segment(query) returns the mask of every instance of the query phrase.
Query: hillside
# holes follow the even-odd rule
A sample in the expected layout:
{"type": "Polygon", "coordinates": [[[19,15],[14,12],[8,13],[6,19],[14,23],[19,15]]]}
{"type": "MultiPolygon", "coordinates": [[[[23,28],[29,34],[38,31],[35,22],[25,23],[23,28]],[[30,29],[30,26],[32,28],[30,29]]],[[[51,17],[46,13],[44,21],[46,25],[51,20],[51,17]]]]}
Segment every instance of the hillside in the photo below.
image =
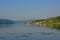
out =
{"type": "Polygon", "coordinates": [[[0,19],[0,24],[14,24],[15,22],[11,20],[5,19],[0,19]]]}

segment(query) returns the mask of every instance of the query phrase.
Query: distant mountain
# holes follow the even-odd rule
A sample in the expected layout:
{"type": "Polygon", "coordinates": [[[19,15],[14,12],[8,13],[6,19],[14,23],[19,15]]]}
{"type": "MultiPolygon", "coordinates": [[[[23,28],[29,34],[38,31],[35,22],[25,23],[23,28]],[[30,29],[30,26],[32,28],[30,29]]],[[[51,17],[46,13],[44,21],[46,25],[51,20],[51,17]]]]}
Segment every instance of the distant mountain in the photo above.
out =
{"type": "Polygon", "coordinates": [[[14,24],[15,22],[11,20],[5,19],[0,19],[0,24],[14,24]]]}
{"type": "Polygon", "coordinates": [[[23,23],[33,21],[31,20],[20,20],[16,21],[16,23],[23,23]]]}

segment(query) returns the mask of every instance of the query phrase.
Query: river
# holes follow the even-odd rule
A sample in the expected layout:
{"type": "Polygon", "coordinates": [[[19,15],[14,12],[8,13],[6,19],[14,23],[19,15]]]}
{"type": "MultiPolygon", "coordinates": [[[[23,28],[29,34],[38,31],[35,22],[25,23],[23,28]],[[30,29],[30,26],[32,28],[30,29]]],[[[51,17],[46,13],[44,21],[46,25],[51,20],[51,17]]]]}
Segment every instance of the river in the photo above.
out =
{"type": "Polygon", "coordinates": [[[8,24],[4,25],[0,25],[0,40],[60,40],[60,30],[55,29],[46,27],[44,26],[40,26],[27,24],[8,24]]]}

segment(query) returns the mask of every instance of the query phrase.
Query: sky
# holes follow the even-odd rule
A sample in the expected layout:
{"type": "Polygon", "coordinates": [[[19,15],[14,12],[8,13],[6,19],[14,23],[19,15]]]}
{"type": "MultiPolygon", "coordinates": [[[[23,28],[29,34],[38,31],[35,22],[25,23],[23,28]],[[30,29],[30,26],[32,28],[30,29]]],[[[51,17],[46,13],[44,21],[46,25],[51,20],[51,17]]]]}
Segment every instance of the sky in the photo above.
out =
{"type": "Polygon", "coordinates": [[[23,20],[36,19],[44,19],[49,17],[60,16],[60,0],[0,0],[0,19],[5,19],[18,20],[23,20]]]}

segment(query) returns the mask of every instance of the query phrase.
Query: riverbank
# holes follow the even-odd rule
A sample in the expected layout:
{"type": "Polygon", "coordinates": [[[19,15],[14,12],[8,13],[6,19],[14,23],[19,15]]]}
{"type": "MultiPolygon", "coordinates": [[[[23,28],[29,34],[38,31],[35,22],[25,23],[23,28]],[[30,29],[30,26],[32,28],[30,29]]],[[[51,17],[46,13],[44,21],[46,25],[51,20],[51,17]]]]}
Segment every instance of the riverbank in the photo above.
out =
{"type": "Polygon", "coordinates": [[[26,22],[26,24],[30,24],[41,25],[43,26],[44,25],[48,26],[52,28],[60,29],[60,16],[56,16],[58,17],[52,17],[45,19],[38,20],[34,20],[30,22],[26,22]]]}

